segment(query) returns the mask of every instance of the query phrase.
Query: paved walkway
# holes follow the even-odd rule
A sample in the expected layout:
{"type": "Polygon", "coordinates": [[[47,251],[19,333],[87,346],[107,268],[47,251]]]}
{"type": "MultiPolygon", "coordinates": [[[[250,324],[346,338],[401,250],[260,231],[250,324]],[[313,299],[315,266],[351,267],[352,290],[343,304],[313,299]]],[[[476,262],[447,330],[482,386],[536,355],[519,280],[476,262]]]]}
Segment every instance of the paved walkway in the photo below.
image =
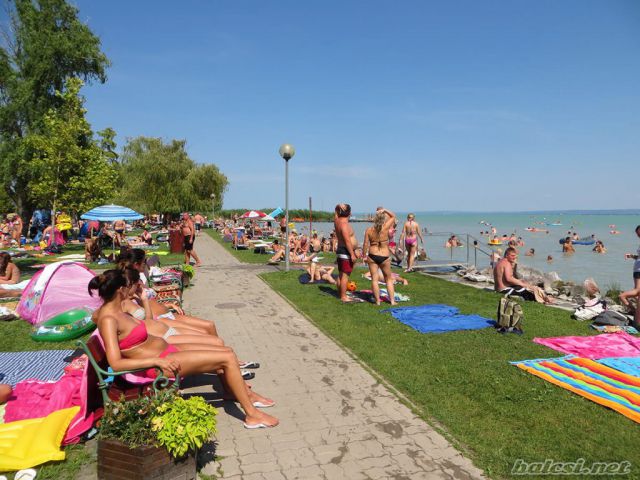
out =
{"type": "MultiPolygon", "coordinates": [[[[238,418],[241,412],[232,402],[213,402],[219,407],[216,455],[219,460],[210,462],[203,471],[227,479],[397,479],[483,479],[481,471],[475,467],[430,426],[416,416],[359,364],[256,276],[267,267],[241,264],[205,233],[196,240],[196,249],[204,264],[197,272],[194,286],[185,292],[186,307],[195,315],[215,320],[221,334],[243,360],[258,360],[262,366],[252,384],[257,391],[276,400],[278,404],[267,412],[280,418],[281,425],[273,429],[246,430],[238,418]]],[[[211,386],[197,388],[201,393],[212,392],[211,386]]]]}

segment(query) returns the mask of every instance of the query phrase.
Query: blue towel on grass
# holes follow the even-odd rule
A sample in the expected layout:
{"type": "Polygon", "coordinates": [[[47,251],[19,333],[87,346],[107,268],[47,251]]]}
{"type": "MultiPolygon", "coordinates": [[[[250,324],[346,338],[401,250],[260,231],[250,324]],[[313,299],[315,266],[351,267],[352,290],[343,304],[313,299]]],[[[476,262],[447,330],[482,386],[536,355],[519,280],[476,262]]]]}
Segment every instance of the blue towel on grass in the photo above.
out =
{"type": "Polygon", "coordinates": [[[472,330],[485,328],[495,326],[495,321],[476,315],[466,315],[460,314],[458,309],[452,306],[437,304],[430,305],[398,307],[383,310],[380,312],[390,312],[394,318],[422,333],[441,333],[460,330],[472,330]]]}
{"type": "Polygon", "coordinates": [[[0,352],[0,383],[8,384],[14,386],[21,381],[28,379],[37,379],[43,381],[56,381],[60,379],[64,373],[63,369],[69,364],[63,360],[72,354],[74,350],[44,350],[40,351],[12,352],[0,352]]]}
{"type": "Polygon", "coordinates": [[[640,377],[640,357],[611,357],[607,358],[598,359],[597,362],[620,371],[627,374],[635,376],[640,377]]]}

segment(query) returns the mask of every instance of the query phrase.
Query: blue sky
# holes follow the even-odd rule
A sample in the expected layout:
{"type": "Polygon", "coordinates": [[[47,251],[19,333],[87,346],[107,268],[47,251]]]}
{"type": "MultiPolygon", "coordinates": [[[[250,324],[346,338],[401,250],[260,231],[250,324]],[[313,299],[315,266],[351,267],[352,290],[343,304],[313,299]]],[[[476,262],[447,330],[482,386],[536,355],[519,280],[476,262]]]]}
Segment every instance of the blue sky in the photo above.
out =
{"type": "Polygon", "coordinates": [[[85,87],[88,115],[95,131],[109,126],[117,130],[119,144],[139,135],[186,139],[190,156],[199,163],[215,162],[230,179],[225,208],[284,206],[284,162],[277,154],[281,142],[293,143],[298,152],[290,164],[290,208],[304,208],[312,196],[315,209],[330,209],[338,202],[351,202],[355,211],[370,211],[380,204],[402,211],[460,210],[493,211],[563,209],[638,208],[640,204],[640,55],[640,2],[608,0],[464,1],[320,1],[108,1],[79,0],[80,17],[101,39],[103,49],[112,62],[107,83],[85,87]]]}

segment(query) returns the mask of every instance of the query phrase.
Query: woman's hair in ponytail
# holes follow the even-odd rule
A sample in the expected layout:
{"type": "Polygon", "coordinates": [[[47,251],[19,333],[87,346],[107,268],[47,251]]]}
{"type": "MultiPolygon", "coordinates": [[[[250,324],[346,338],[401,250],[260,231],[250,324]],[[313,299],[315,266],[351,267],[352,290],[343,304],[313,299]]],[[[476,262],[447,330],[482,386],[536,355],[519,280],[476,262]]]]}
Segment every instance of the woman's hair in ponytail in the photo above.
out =
{"type": "Polygon", "coordinates": [[[103,273],[92,278],[88,285],[88,291],[91,296],[93,296],[93,290],[97,290],[99,297],[106,301],[112,300],[119,288],[127,286],[127,279],[121,270],[114,269],[112,270],[108,270],[103,273]]]}
{"type": "Polygon", "coordinates": [[[131,266],[127,266],[121,270],[123,273],[126,280],[127,286],[131,286],[139,282],[140,278],[140,274],[138,270],[137,270],[131,266]]]}

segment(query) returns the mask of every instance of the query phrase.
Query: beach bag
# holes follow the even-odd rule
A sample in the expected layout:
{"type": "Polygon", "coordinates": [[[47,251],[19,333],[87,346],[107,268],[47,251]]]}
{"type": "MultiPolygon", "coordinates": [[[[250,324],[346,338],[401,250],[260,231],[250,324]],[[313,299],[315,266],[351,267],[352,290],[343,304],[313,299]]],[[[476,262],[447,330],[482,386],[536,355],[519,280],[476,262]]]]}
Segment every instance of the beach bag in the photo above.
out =
{"type": "Polygon", "coordinates": [[[593,325],[616,326],[625,326],[629,325],[629,319],[625,315],[615,311],[611,310],[606,310],[593,318],[593,325]]]}
{"type": "Polygon", "coordinates": [[[496,326],[502,333],[509,332],[521,333],[524,315],[521,305],[516,301],[506,296],[501,298],[498,305],[496,326]]]}

